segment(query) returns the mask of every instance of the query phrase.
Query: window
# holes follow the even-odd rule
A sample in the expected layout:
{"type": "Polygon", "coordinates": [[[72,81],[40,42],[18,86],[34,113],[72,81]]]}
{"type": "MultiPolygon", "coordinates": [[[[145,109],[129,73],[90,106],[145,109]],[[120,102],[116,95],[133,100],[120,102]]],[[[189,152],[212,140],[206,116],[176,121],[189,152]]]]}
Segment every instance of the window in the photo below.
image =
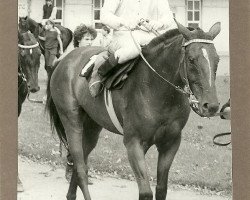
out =
{"type": "Polygon", "coordinates": [[[94,17],[93,15],[94,19],[94,25],[95,29],[101,29],[102,25],[100,21],[100,11],[104,3],[104,0],[93,0],[94,6],[94,17]]]}
{"type": "Polygon", "coordinates": [[[186,15],[187,20],[187,24],[190,28],[191,27],[195,28],[200,27],[201,23],[201,0],[187,0],[187,6],[186,4],[187,10],[187,17],[186,15]]]}
{"type": "Polygon", "coordinates": [[[58,7],[57,8],[57,11],[55,23],[58,24],[62,25],[63,23],[63,0],[54,0],[54,6],[58,7]]]}

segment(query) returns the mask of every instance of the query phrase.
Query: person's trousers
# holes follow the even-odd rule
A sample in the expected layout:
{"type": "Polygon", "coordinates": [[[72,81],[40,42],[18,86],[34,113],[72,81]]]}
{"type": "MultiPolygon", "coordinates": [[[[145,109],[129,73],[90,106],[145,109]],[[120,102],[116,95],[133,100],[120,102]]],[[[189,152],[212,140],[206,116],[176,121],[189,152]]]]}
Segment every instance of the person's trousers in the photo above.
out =
{"type": "Polygon", "coordinates": [[[133,31],[132,32],[132,37],[129,31],[115,31],[113,35],[112,41],[109,47],[109,51],[114,53],[115,57],[117,54],[119,58],[118,63],[122,64],[131,59],[135,58],[139,55],[141,48],[140,46],[143,46],[148,44],[152,39],[156,37],[153,33],[149,33],[144,31],[139,30],[133,31]],[[136,42],[138,45],[135,44],[135,40],[136,42]]]}
{"type": "Polygon", "coordinates": [[[45,56],[44,54],[45,60],[45,66],[48,67],[52,67],[54,62],[56,58],[57,52],[57,48],[50,49],[46,49],[45,47],[45,56]]]}

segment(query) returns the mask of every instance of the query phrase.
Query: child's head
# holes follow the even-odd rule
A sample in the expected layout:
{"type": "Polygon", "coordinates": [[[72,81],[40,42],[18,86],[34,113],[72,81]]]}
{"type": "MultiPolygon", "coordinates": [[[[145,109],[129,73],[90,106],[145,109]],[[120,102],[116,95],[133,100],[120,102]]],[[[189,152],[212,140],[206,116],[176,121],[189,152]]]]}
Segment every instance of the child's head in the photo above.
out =
{"type": "Polygon", "coordinates": [[[52,28],[54,28],[55,24],[54,21],[53,21],[49,19],[49,20],[46,21],[45,26],[46,29],[49,30],[52,28]]]}
{"type": "Polygon", "coordinates": [[[102,25],[102,34],[105,36],[109,34],[110,33],[110,29],[105,25],[102,25]]]}
{"type": "Polygon", "coordinates": [[[74,32],[74,47],[90,46],[97,35],[97,31],[94,29],[83,24],[79,24],[81,25],[77,26],[74,32]]]}
{"type": "Polygon", "coordinates": [[[48,6],[51,5],[52,5],[53,1],[51,0],[47,0],[45,1],[48,6]]]}

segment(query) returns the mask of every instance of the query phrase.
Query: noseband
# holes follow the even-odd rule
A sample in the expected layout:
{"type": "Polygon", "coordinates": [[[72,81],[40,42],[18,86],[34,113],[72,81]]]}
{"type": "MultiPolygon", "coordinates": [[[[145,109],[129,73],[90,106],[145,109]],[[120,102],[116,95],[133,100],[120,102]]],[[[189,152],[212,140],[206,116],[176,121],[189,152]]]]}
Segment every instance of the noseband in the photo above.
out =
{"type": "Polygon", "coordinates": [[[190,87],[190,86],[187,74],[186,58],[185,55],[186,47],[191,44],[194,43],[202,43],[211,44],[215,43],[211,40],[201,39],[193,39],[186,42],[182,45],[183,51],[182,51],[184,55],[183,57],[183,61],[181,61],[183,69],[183,76],[181,72],[181,78],[185,84],[184,89],[185,93],[188,97],[190,106],[194,112],[200,116],[202,116],[202,115],[198,107],[199,102],[193,93],[190,87]]]}

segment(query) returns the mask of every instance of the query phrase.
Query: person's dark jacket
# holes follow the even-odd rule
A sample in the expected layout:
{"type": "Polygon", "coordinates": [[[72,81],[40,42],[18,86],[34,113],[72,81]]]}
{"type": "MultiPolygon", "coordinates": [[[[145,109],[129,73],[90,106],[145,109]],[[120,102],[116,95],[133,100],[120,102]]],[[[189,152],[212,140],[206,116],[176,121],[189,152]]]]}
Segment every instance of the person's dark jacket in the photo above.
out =
{"type": "Polygon", "coordinates": [[[53,10],[53,7],[55,6],[51,5],[49,7],[46,3],[43,7],[43,19],[49,19],[53,10]]]}

